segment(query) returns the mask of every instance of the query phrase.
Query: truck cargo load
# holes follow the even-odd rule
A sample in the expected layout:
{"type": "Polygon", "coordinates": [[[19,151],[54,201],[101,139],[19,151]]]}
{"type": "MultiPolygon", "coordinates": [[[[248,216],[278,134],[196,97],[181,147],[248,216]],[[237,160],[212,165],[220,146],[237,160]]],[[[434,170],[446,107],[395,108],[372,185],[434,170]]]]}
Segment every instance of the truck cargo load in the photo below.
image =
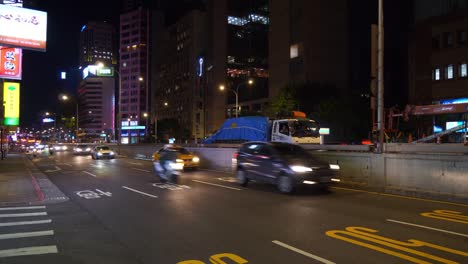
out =
{"type": "Polygon", "coordinates": [[[237,143],[248,141],[268,141],[269,137],[268,133],[269,129],[269,122],[267,117],[255,116],[248,117],[243,117],[227,119],[219,130],[210,137],[203,141],[206,144],[216,143],[239,142],[237,143]]]}

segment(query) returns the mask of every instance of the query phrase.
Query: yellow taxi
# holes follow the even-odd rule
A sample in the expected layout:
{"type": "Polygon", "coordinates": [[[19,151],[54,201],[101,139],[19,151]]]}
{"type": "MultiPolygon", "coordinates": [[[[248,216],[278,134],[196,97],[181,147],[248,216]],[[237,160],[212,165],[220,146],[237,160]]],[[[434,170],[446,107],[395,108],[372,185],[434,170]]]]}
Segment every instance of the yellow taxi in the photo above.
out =
{"type": "Polygon", "coordinates": [[[184,170],[185,169],[189,169],[187,168],[196,169],[199,167],[200,158],[195,155],[191,152],[184,148],[180,146],[172,145],[166,145],[153,154],[153,161],[158,161],[163,153],[169,151],[178,153],[177,154],[177,158],[176,162],[179,163],[183,163],[184,170]]]}

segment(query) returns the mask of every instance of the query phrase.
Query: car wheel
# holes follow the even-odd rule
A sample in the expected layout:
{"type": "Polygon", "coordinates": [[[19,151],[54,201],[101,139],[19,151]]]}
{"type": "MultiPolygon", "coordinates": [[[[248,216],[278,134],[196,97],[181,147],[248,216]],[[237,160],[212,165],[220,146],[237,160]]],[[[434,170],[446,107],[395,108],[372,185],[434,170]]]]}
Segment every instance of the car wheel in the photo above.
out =
{"type": "Polygon", "coordinates": [[[293,193],[295,188],[295,187],[291,178],[285,175],[281,175],[278,179],[277,186],[280,192],[287,194],[293,193]]]}
{"type": "Polygon", "coordinates": [[[247,186],[248,182],[247,173],[242,169],[238,169],[236,173],[236,177],[237,183],[244,187],[247,186]]]}

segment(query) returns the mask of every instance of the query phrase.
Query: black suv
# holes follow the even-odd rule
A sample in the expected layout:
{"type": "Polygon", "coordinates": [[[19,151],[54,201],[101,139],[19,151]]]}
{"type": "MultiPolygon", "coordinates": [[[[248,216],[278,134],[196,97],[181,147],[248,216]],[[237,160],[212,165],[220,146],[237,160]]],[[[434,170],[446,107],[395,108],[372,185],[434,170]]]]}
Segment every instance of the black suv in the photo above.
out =
{"type": "Polygon", "coordinates": [[[298,185],[315,185],[322,189],[326,189],[331,183],[341,181],[335,177],[335,172],[339,169],[339,165],[332,165],[317,160],[309,154],[306,150],[299,146],[287,143],[273,142],[249,142],[243,144],[235,155],[237,159],[236,170],[236,174],[237,182],[243,186],[246,186],[250,180],[258,181],[275,184],[282,193],[292,193],[298,185]]]}

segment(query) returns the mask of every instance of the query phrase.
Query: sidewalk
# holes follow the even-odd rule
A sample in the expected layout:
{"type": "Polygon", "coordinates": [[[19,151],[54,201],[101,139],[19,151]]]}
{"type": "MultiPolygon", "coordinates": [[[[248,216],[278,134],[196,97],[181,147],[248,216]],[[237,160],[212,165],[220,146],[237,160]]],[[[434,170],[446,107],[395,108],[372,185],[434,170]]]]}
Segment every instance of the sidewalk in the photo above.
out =
{"type": "Polygon", "coordinates": [[[55,202],[67,201],[68,199],[44,174],[40,172],[26,156],[22,154],[10,153],[4,160],[0,160],[0,205],[29,204],[43,204],[55,202]]]}

